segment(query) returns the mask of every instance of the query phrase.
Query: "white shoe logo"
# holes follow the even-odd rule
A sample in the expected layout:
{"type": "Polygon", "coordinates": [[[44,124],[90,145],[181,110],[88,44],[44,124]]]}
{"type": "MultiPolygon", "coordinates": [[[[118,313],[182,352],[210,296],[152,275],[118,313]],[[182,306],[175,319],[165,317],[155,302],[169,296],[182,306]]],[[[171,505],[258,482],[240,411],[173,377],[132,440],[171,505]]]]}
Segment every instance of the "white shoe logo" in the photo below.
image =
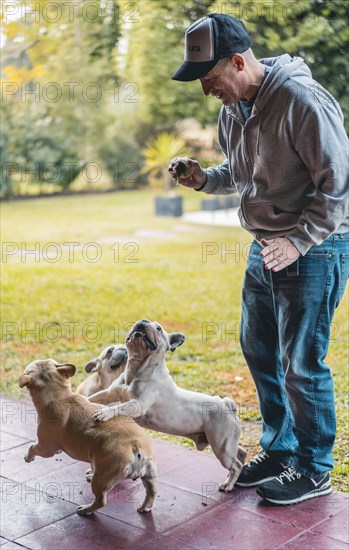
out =
{"type": "MultiPolygon", "coordinates": [[[[312,478],[310,478],[315,487],[318,487],[323,481],[325,476],[318,482],[317,482],[312,478]]],[[[323,486],[326,487],[328,486],[330,482],[328,482],[323,486]]]]}

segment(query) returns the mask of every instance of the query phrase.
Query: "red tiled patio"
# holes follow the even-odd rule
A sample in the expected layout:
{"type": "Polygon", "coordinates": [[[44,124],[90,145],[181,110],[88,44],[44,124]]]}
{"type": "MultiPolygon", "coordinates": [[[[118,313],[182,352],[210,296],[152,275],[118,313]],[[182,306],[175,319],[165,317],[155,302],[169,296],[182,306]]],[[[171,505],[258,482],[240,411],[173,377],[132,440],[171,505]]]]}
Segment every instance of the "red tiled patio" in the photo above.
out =
{"type": "Polygon", "coordinates": [[[53,550],[60,549],[106,550],[110,549],[177,550],[195,549],[228,550],[300,549],[337,550],[348,549],[348,497],[338,492],[294,506],[276,507],[262,502],[253,489],[247,490],[236,489],[228,495],[218,492],[216,484],[225,478],[226,472],[214,457],[171,444],[154,440],[154,447],[159,473],[158,496],[152,513],[141,515],[135,510],[145,495],[141,482],[125,481],[109,492],[107,506],[93,515],[84,518],[76,514],[76,505],[91,501],[90,485],[85,481],[86,464],[77,462],[62,454],[48,459],[38,458],[28,465],[23,458],[30,441],[36,438],[36,414],[32,403],[1,397],[1,550],[12,550],[21,548],[53,550]]]}

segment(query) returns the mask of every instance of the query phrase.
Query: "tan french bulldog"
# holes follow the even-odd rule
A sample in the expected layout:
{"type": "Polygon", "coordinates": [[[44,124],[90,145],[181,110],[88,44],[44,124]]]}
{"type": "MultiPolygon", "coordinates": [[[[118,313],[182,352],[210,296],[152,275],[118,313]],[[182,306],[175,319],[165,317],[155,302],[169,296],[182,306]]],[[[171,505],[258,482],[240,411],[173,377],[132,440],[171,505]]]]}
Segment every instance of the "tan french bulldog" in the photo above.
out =
{"type": "Polygon", "coordinates": [[[99,426],[94,422],[93,414],[102,407],[89,402],[87,398],[72,392],[69,378],[75,374],[76,368],[71,364],[59,364],[52,359],[33,361],[19,378],[19,387],[27,387],[38,414],[37,442],[31,446],[24,458],[26,462],[31,462],[36,456],[51,457],[61,450],[76,460],[92,463],[93,474],[91,486],[95,499],[91,504],[77,507],[78,514],[89,514],[106,505],[106,494],[120,481],[128,478],[135,479],[141,477],[147,495],[142,505],[138,508],[138,512],[147,512],[151,510],[157,492],[156,485],[156,465],[153,457],[150,437],[131,418],[121,417],[116,421],[99,426]]]}

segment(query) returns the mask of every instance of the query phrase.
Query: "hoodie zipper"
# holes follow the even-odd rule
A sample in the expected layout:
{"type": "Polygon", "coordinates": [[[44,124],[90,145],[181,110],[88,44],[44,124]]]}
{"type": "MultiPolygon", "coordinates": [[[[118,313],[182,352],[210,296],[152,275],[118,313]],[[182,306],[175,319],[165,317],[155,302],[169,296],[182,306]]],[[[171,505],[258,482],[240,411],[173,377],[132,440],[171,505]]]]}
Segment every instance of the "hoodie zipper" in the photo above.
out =
{"type": "MultiPolygon", "coordinates": [[[[246,195],[253,185],[252,177],[252,173],[250,167],[250,157],[248,152],[246,134],[246,128],[252,118],[256,116],[255,114],[250,117],[244,124],[235,116],[231,113],[228,114],[238,123],[242,126],[242,130],[243,154],[246,160],[247,182],[242,191],[240,197],[240,206],[242,215],[246,223],[249,227],[253,228],[249,222],[243,204],[245,195],[246,195]]],[[[259,123],[258,127],[256,150],[257,155],[259,155],[260,126],[259,123]]]]}
{"type": "Polygon", "coordinates": [[[244,147],[243,153],[246,160],[246,165],[248,180],[242,191],[240,199],[240,206],[243,218],[247,224],[251,227],[248,221],[245,210],[243,204],[244,198],[247,193],[251,188],[253,184],[252,179],[252,173],[250,167],[250,158],[248,153],[246,133],[246,129],[248,122],[249,118],[243,126],[242,124],[243,144],[243,149],[244,147]]]}

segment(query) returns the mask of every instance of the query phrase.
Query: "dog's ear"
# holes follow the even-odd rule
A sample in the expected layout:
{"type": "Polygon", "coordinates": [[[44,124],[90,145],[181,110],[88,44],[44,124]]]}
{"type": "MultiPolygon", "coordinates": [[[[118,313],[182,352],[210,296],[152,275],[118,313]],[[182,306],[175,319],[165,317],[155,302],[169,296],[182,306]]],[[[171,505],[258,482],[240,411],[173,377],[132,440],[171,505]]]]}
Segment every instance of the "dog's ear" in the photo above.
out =
{"type": "Polygon", "coordinates": [[[171,333],[170,335],[169,333],[170,351],[172,351],[173,352],[176,348],[183,344],[185,340],[185,336],[181,333],[171,333]]]}
{"type": "Polygon", "coordinates": [[[19,379],[18,383],[20,388],[22,388],[26,386],[32,381],[32,377],[30,375],[26,374],[22,374],[19,378],[19,379]]]}
{"type": "Polygon", "coordinates": [[[87,363],[84,368],[87,373],[95,372],[98,368],[98,358],[94,358],[87,363]]]}
{"type": "Polygon", "coordinates": [[[75,375],[76,369],[75,365],[68,363],[65,364],[60,365],[55,365],[57,366],[57,370],[61,375],[66,377],[69,378],[75,375]]]}

